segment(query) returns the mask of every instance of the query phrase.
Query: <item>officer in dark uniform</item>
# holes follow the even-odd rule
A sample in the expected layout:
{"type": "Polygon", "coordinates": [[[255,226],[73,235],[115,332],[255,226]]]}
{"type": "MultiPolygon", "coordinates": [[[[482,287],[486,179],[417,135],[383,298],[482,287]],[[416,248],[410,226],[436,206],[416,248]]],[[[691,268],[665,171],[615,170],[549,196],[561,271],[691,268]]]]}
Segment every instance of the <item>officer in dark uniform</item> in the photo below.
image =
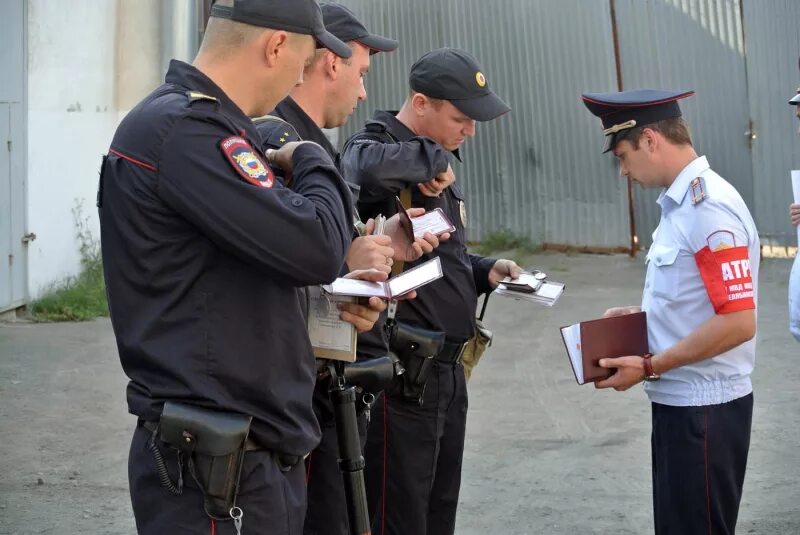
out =
{"type": "MultiPolygon", "coordinates": [[[[326,29],[351,47],[354,56],[344,60],[326,51],[319,51],[311,64],[306,67],[303,82],[268,115],[255,120],[264,150],[278,149],[288,143],[302,139],[314,141],[324,148],[334,160],[338,160],[339,152],[321,129],[343,126],[360,101],[367,98],[364,78],[370,66],[372,56],[380,52],[392,52],[399,46],[397,41],[370,33],[351,10],[339,4],[322,3],[321,8],[326,29]]],[[[350,531],[342,475],[338,466],[339,452],[333,406],[329,397],[330,377],[323,362],[314,395],[314,409],[322,430],[322,441],[306,460],[308,506],[304,528],[305,535],[348,535],[350,531]]],[[[347,257],[345,269],[376,268],[389,272],[394,258],[404,257],[407,243],[387,235],[361,235],[368,229],[357,219],[353,243],[347,257]],[[400,250],[394,251],[392,245],[398,245],[400,250]]],[[[380,331],[360,334],[358,338],[358,360],[384,356],[388,349],[380,331]]],[[[419,240],[417,246],[429,253],[439,240],[430,234],[427,240],[419,240]]],[[[366,439],[367,412],[359,413],[359,430],[363,444],[366,439]]],[[[358,194],[358,187],[350,184],[354,199],[358,194]]],[[[421,256],[421,250],[414,258],[421,256]]]]}
{"type": "MultiPolygon", "coordinates": [[[[459,490],[467,407],[467,391],[460,357],[466,342],[474,335],[477,295],[490,291],[506,275],[519,275],[519,267],[511,261],[480,257],[467,252],[465,197],[450,165],[464,139],[474,136],[476,121],[489,121],[511,110],[489,87],[483,71],[470,53],[448,47],[427,53],[412,66],[410,77],[411,93],[400,112],[378,111],[365,127],[346,142],[342,158],[343,175],[361,187],[359,209],[363,218],[395,212],[395,196],[410,197],[410,205],[430,210],[441,208],[456,228],[449,241],[442,243],[434,254],[440,257],[445,277],[418,290],[417,299],[399,304],[395,320],[446,334],[446,343],[435,359],[424,390],[422,404],[404,397],[400,383],[382,396],[373,410],[366,448],[366,481],[374,532],[397,535],[446,535],[454,532],[459,490]]],[[[407,269],[431,258],[427,254],[418,261],[405,264],[407,269]]]]}
{"type": "MultiPolygon", "coordinates": [[[[350,193],[326,152],[314,143],[295,144],[274,155],[273,162],[289,168],[295,181],[293,192],[276,183],[259,147],[260,137],[249,118],[267,112],[294,87],[318,42],[346,58],[351,49],[324,30],[319,6],[312,0],[219,1],[214,7],[200,52],[192,65],[173,60],[163,84],[133,109],[120,124],[103,164],[98,195],[105,272],[112,321],[123,368],[130,379],[127,394],[130,413],[140,417],[130,449],[129,474],[133,509],[139,533],[234,533],[243,523],[254,531],[268,527],[271,534],[300,534],[305,511],[305,476],[302,458],[316,445],[321,434],[310,403],[316,371],[296,288],[330,281],[338,275],[351,239],[350,193]],[[252,416],[236,501],[238,522],[210,520],[200,483],[205,484],[200,454],[181,457],[164,441],[162,408],[166,402],[206,413],[252,416]]],[[[198,452],[210,449],[201,432],[195,444],[198,452]]],[[[211,427],[209,436],[223,433],[211,427]]],[[[183,435],[188,444],[195,435],[183,435]]]]}
{"type": "MultiPolygon", "coordinates": [[[[256,119],[256,126],[262,137],[262,149],[279,149],[287,143],[301,139],[317,142],[336,161],[338,152],[321,128],[332,128],[342,126],[359,101],[367,96],[362,82],[373,53],[394,51],[398,45],[397,41],[371,34],[348,8],[337,4],[322,4],[321,8],[326,29],[353,49],[353,56],[344,60],[320,50],[312,63],[306,67],[303,84],[295,88],[292,95],[285,98],[268,116],[256,119]],[[321,118],[319,123],[311,118],[311,114],[321,118]],[[346,108],[349,113],[339,113],[346,108]]],[[[321,441],[306,460],[308,505],[303,532],[307,535],[348,535],[350,531],[344,485],[338,464],[339,452],[333,406],[329,397],[330,377],[322,362],[313,400],[314,410],[322,431],[321,441]]],[[[384,269],[388,273],[391,268],[393,253],[389,236],[360,236],[359,230],[354,230],[354,244],[351,248],[344,269],[371,268],[384,269]]],[[[382,338],[372,333],[362,333],[358,339],[359,358],[386,355],[386,348],[382,338]]],[[[366,439],[367,413],[360,413],[358,423],[362,441],[366,439]]],[[[358,188],[351,188],[354,198],[358,195],[358,188]]]]}

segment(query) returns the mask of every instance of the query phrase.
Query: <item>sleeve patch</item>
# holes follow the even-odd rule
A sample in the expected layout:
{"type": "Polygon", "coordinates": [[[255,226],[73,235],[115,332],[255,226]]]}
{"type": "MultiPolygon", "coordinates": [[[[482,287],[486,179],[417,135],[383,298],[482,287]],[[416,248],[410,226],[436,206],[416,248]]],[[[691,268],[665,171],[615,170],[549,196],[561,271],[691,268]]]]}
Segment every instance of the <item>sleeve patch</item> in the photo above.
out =
{"type": "Polygon", "coordinates": [[[706,241],[710,250],[713,252],[717,252],[736,247],[736,240],[733,232],[725,230],[721,230],[713,233],[707,237],[706,241]]]}
{"type": "Polygon", "coordinates": [[[232,136],[221,140],[220,145],[223,152],[234,169],[241,176],[248,182],[254,185],[265,188],[271,188],[274,183],[274,176],[271,170],[261,159],[249,143],[244,138],[237,136],[232,136]]]}
{"type": "Polygon", "coordinates": [[[714,252],[710,247],[706,246],[695,254],[695,260],[710,300],[717,314],[724,314],[744,310],[755,309],[754,290],[748,250],[746,246],[724,248],[714,252]]]}

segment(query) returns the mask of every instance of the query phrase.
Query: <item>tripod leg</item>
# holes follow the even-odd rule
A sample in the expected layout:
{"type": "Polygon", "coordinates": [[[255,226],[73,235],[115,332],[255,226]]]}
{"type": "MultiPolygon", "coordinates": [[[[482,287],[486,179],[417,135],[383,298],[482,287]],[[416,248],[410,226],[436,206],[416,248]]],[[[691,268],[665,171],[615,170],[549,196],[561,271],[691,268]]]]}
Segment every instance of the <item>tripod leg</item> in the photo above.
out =
{"type": "Polygon", "coordinates": [[[364,476],[364,468],[365,464],[360,445],[355,405],[356,399],[356,392],[354,387],[343,387],[332,390],[330,394],[333,403],[337,430],[339,453],[339,466],[342,473],[347,501],[350,532],[354,535],[371,535],[364,476]]]}

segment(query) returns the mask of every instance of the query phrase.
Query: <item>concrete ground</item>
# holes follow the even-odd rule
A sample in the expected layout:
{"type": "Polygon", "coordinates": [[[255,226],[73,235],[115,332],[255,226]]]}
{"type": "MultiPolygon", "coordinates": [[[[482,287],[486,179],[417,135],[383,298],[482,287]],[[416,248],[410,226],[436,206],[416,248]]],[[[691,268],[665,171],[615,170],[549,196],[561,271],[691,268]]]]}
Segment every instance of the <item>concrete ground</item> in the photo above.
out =
{"type": "MultiPolygon", "coordinates": [[[[507,534],[652,534],[649,453],[649,406],[640,387],[621,394],[577,385],[567,362],[557,327],[598,316],[609,306],[639,302],[644,270],[641,257],[542,254],[524,259],[527,266],[543,268],[552,278],[567,283],[567,292],[553,310],[496,296],[490,300],[486,321],[495,332],[495,343],[474,373],[470,386],[470,407],[457,534],[462,535],[507,534]]],[[[109,321],[103,320],[80,324],[0,324],[0,534],[90,533],[131,534],[135,532],[127,491],[126,458],[134,418],[127,414],[124,395],[126,380],[119,365],[109,321]]],[[[755,375],[755,408],[751,447],[738,534],[800,534],[800,408],[798,359],[800,347],[787,333],[786,289],[790,264],[788,260],[766,260],[762,265],[759,322],[759,348],[755,375]]]]}

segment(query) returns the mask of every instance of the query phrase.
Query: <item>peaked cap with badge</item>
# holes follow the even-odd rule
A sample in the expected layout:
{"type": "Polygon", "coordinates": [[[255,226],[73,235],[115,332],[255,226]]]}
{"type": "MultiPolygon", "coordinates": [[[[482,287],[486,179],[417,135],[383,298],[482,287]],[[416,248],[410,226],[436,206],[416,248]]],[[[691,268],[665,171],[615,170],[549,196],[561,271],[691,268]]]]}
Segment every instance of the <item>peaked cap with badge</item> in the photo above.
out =
{"type": "Polygon", "coordinates": [[[601,119],[603,127],[603,134],[608,137],[603,153],[608,152],[614,148],[621,132],[637,127],[641,127],[667,119],[681,117],[682,113],[677,101],[694,95],[694,91],[674,91],[650,89],[641,89],[611,93],[586,93],[582,95],[583,102],[590,112],[601,119]]]}
{"type": "Polygon", "coordinates": [[[477,60],[466,51],[455,48],[440,48],[427,53],[414,63],[411,69],[409,82],[412,90],[432,98],[446,100],[450,102],[463,113],[474,120],[483,122],[494,119],[512,110],[490,87],[486,76],[477,60]]]}

